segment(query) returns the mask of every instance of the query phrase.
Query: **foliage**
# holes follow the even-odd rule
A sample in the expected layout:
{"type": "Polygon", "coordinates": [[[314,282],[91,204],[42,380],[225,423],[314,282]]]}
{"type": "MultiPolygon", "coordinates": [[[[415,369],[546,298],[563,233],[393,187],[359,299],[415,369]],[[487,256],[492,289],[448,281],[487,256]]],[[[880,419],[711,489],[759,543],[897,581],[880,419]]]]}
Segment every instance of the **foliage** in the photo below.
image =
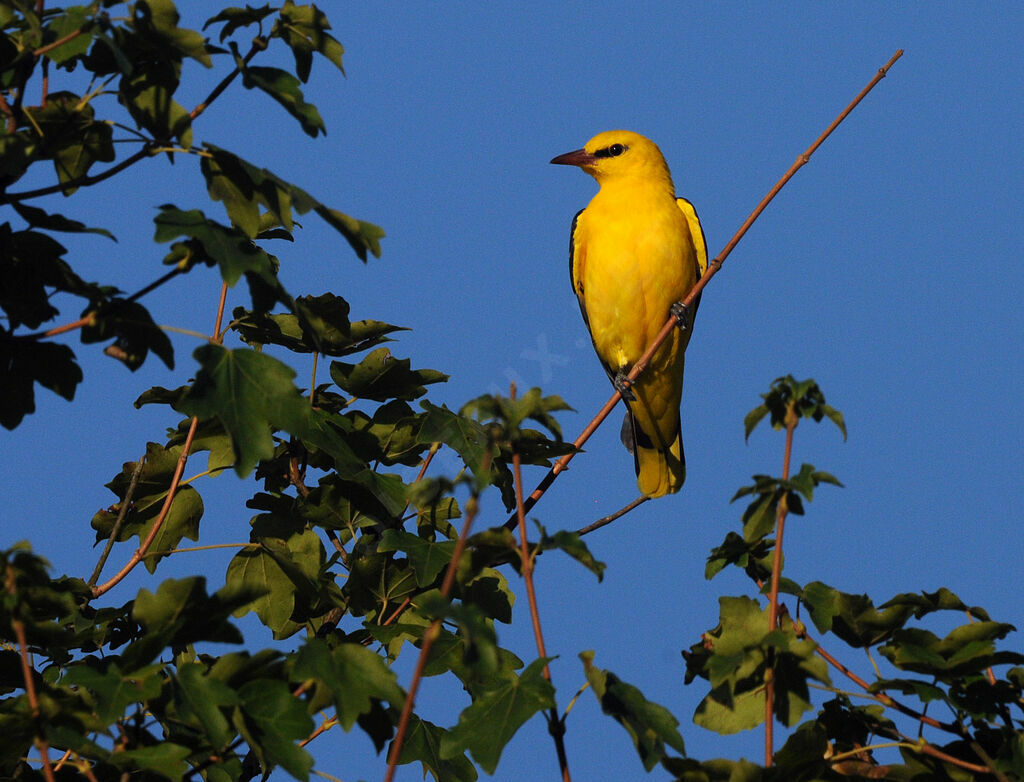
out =
{"type": "MultiPolygon", "coordinates": [[[[135,371],[153,356],[188,379],[178,389],[150,388],[135,403],[167,407],[172,427],[106,484],[117,500],[91,520],[97,543],[107,544],[93,577],[52,576],[45,560],[22,543],[3,551],[0,777],[9,778],[172,779],[247,780],[274,770],[307,781],[315,768],[306,744],[327,730],[360,730],[396,764],[417,763],[436,780],[473,780],[498,768],[507,743],[525,722],[542,714],[556,738],[571,715],[560,711],[543,650],[528,664],[499,645],[498,626],[514,621],[512,575],[528,579],[545,551],[561,550],[600,578],[605,571],[576,532],[540,528],[537,543],[519,541],[504,527],[468,534],[480,493],[493,492],[515,509],[519,463],[544,465],[576,450],[563,440],[555,414],[568,406],[534,388],[519,397],[480,396],[456,412],[425,397],[447,376],[394,355],[387,344],[402,327],[376,320],[350,320],[350,304],[337,293],[293,296],[281,283],[271,242],[297,239],[298,216],[314,212],[364,261],[381,254],[382,229],[338,210],[267,170],[201,138],[203,115],[227,88],[267,97],[311,138],[325,133],[323,118],[303,90],[315,62],[341,71],[343,51],[322,11],[311,5],[224,7],[197,30],[182,25],[172,0],[107,1],[59,8],[21,1],[1,4],[0,202],[11,208],[0,228],[0,424],[12,430],[35,411],[37,386],[72,401],[83,374],[73,348],[53,339],[69,332],[135,371]],[[81,278],[76,254],[52,234],[116,236],[28,203],[49,193],[82,200],[99,181],[135,174],[161,153],[188,166],[206,187],[209,204],[161,205],[155,220],[154,242],[167,245],[151,284],[134,293],[81,278]],[[185,539],[203,539],[202,481],[181,482],[184,463],[205,452],[208,481],[228,470],[258,482],[246,506],[256,512],[218,587],[196,574],[126,595],[120,579],[139,563],[155,572],[185,539]],[[143,299],[162,285],[201,284],[199,268],[215,268],[222,291],[245,278],[251,306],[236,308],[183,363],[143,299]],[[466,705],[454,726],[428,722],[392,669],[396,658],[426,650],[418,673],[440,677],[466,705]],[[249,612],[289,647],[245,648],[237,620],[249,612]],[[197,67],[220,76],[205,100],[188,110],[176,96],[197,67]],[[455,475],[424,475],[432,456],[447,448],[465,467],[455,475]],[[316,375],[319,356],[332,357],[321,383],[299,389],[294,362],[316,375]],[[251,64],[272,46],[290,53],[293,70],[251,64]],[[135,550],[117,576],[98,583],[108,555],[135,550]],[[83,314],[75,321],[54,325],[68,304],[83,314]]],[[[684,653],[687,680],[709,683],[694,722],[722,734],[778,722],[793,730],[767,769],[747,761],[688,759],[678,718],[582,651],[583,672],[603,711],[626,730],[646,771],[660,766],[678,780],[1022,778],[1024,761],[1021,721],[1024,655],[999,647],[1011,628],[945,590],[895,596],[882,603],[817,582],[801,585],[782,577],[774,549],[786,514],[803,515],[821,484],[840,485],[835,476],[805,464],[792,476],[758,475],[733,498],[750,498],[740,524],[709,556],[706,577],[736,566],[753,580],[752,595],[722,596],[720,622],[684,653]],[[882,656],[892,673],[860,681],[824,649],[825,640],[882,656]],[[937,635],[921,621],[947,611],[966,613],[969,623],[937,635]],[[809,616],[820,640],[777,600],[778,590],[809,616]],[[857,705],[834,681],[849,676],[869,705],[857,705]],[[878,758],[873,738],[899,745],[900,758],[878,758]],[[945,722],[924,712],[933,701],[952,716],[945,722]]],[[[791,434],[799,420],[845,422],[813,381],[780,377],[745,421],[748,437],[762,419],[791,434]]]]}

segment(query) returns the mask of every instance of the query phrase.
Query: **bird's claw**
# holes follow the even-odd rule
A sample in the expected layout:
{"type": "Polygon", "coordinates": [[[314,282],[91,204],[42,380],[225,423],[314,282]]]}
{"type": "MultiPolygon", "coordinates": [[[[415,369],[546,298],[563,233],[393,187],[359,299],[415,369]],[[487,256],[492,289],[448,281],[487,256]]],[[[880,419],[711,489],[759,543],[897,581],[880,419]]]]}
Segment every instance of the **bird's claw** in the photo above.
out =
{"type": "Polygon", "coordinates": [[[690,328],[692,321],[692,311],[690,307],[682,303],[677,301],[670,306],[670,313],[676,319],[676,323],[679,328],[684,331],[690,328]]]}
{"type": "Polygon", "coordinates": [[[619,371],[614,377],[612,382],[617,391],[620,393],[624,401],[630,402],[636,400],[635,394],[632,392],[631,387],[633,384],[623,372],[619,371]]]}

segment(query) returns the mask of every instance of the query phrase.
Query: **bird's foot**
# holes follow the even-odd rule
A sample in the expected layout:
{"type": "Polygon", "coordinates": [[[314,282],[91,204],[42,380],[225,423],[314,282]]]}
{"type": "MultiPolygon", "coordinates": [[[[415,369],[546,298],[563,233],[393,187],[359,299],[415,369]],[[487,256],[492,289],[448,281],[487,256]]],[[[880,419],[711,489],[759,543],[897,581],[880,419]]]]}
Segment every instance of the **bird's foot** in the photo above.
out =
{"type": "Polygon", "coordinates": [[[614,377],[612,382],[617,391],[620,393],[624,401],[628,402],[635,401],[636,397],[631,389],[633,382],[629,380],[626,374],[620,370],[614,377]]]}
{"type": "Polygon", "coordinates": [[[685,331],[691,328],[692,324],[692,308],[680,302],[674,302],[670,307],[670,314],[676,318],[676,324],[681,330],[685,331]]]}

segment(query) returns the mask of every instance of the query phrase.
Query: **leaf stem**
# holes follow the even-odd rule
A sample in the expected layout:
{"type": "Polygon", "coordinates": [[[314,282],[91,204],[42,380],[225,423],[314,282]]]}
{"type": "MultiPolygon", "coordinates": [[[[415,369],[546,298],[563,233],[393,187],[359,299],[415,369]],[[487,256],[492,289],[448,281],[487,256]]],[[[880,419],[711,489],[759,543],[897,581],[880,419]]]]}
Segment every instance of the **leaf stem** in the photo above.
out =
{"type": "MultiPolygon", "coordinates": [[[[725,260],[767,206],[802,166],[808,162],[811,156],[866,95],[874,88],[903,53],[902,49],[897,51],[875,76],[804,153],[798,157],[796,161],[761,201],[719,254],[709,265],[708,269],[680,303],[684,306],[691,306],[716,273],[720,270],[725,260]]],[[[593,433],[618,404],[621,394],[617,389],[574,442],[577,450],[559,458],[525,501],[525,512],[530,511],[593,433]]],[[[670,316],[651,344],[632,368],[626,378],[631,384],[645,370],[652,356],[678,325],[675,316],[670,316]]],[[[516,518],[513,514],[506,522],[505,526],[510,529],[516,527],[516,518]]]]}

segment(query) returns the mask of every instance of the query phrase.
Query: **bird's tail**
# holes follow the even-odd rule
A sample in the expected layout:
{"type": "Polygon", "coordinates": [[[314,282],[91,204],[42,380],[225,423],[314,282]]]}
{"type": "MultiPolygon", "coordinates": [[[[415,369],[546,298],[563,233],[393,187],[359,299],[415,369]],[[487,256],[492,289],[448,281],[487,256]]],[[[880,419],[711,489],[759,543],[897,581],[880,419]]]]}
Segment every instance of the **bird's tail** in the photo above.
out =
{"type": "Polygon", "coordinates": [[[644,495],[655,498],[679,491],[684,484],[686,475],[685,457],[680,426],[676,428],[675,435],[670,442],[664,442],[658,435],[652,438],[638,422],[632,413],[627,409],[622,431],[622,439],[627,448],[634,456],[638,487],[644,495]]]}

